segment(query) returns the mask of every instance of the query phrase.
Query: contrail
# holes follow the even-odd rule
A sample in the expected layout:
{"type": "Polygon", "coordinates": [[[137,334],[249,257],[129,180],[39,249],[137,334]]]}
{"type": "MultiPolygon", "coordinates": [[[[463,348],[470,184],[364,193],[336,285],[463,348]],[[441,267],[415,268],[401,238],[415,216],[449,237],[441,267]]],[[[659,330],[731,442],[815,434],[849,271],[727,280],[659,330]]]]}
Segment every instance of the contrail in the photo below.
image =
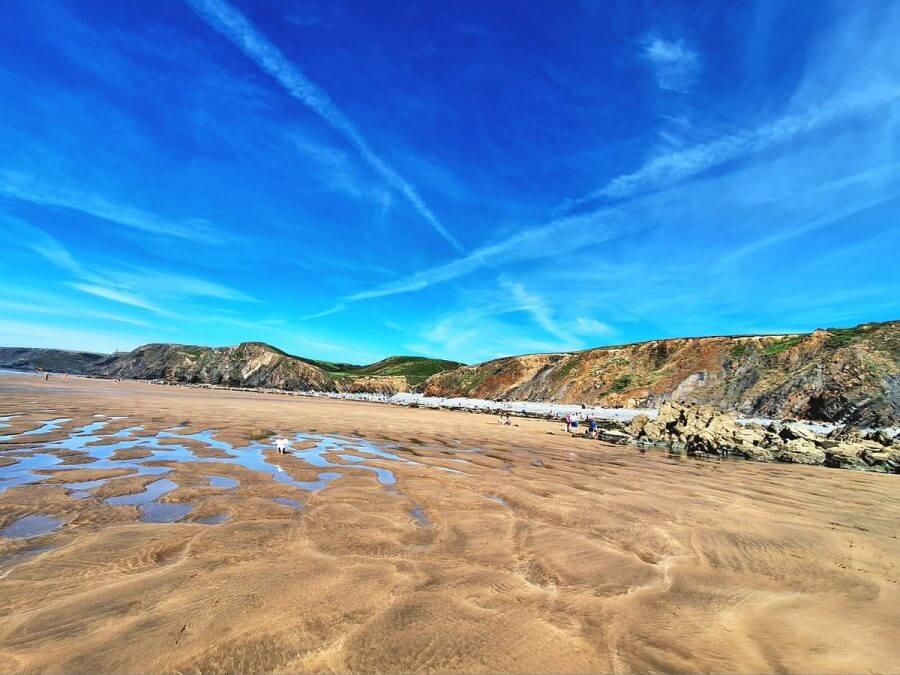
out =
{"type": "Polygon", "coordinates": [[[237,46],[254,62],[277,81],[293,97],[305,105],[341,134],[355,147],[364,161],[389,184],[401,193],[418,213],[447,241],[460,253],[464,252],[463,247],[441,223],[437,217],[424,202],[413,185],[378,155],[353,122],[334,102],[328,93],[307,77],[239,11],[224,0],[185,0],[207,23],[237,46]]]}

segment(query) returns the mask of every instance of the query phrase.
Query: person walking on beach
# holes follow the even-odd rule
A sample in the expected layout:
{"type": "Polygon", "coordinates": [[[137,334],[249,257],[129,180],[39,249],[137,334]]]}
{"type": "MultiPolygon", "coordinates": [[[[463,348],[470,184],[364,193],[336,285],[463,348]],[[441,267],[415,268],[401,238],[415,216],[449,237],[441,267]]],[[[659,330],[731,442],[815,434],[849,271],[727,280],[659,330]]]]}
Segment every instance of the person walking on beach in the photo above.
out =
{"type": "Polygon", "coordinates": [[[565,416],[566,429],[566,433],[571,433],[572,417],[571,413],[567,413],[565,416]]]}

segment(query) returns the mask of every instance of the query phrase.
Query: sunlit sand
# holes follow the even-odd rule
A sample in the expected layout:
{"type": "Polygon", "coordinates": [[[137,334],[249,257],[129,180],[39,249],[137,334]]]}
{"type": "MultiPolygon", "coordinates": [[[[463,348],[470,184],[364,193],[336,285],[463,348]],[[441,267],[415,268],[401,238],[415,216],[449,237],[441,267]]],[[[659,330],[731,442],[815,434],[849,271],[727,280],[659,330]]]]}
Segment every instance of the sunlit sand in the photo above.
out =
{"type": "Polygon", "coordinates": [[[621,670],[889,672],[900,664],[898,579],[900,498],[896,476],[733,460],[702,460],[566,436],[560,424],[523,418],[506,427],[489,415],[227,391],[210,391],[75,378],[45,382],[28,376],[1,375],[0,388],[0,616],[0,669],[89,671],[302,670],[580,671],[621,670]],[[289,453],[277,454],[268,435],[292,439],[289,453]]]}

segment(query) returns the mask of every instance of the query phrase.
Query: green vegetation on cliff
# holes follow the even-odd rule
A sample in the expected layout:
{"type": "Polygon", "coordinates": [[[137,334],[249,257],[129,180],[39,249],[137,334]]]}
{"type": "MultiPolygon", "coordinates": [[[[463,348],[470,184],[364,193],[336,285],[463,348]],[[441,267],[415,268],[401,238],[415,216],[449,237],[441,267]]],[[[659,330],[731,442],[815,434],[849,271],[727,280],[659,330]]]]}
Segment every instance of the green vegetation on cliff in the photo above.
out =
{"type": "Polygon", "coordinates": [[[592,349],[571,353],[537,354],[508,357],[431,376],[423,388],[426,394],[437,396],[466,396],[489,399],[553,401],[580,404],[653,408],[670,399],[708,404],[754,416],[793,417],[839,421],[876,426],[895,424],[900,420],[900,321],[864,324],[853,328],[832,328],[796,335],[728,336],[666,339],[592,349]]]}

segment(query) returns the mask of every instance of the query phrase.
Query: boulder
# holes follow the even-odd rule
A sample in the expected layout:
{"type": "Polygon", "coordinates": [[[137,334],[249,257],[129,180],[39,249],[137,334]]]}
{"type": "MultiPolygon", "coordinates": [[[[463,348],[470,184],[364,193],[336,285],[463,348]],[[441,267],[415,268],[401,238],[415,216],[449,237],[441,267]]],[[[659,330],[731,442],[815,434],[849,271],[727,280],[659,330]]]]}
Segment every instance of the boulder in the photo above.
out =
{"type": "Polygon", "coordinates": [[[773,456],[779,461],[794,463],[815,465],[824,463],[826,456],[824,451],[817,446],[814,442],[801,438],[797,438],[788,441],[779,448],[774,451],[773,456]]]}
{"type": "Polygon", "coordinates": [[[859,451],[859,456],[871,470],[881,471],[887,473],[892,473],[896,474],[900,473],[900,448],[893,446],[886,447],[871,443],[864,443],[859,451]]]}
{"type": "Polygon", "coordinates": [[[833,468],[864,470],[868,468],[868,464],[864,461],[860,455],[862,448],[858,447],[857,444],[847,443],[843,444],[832,441],[826,441],[829,445],[827,446],[823,445],[826,458],[823,465],[833,468]]]}
{"type": "Polygon", "coordinates": [[[879,444],[883,446],[890,446],[897,442],[897,437],[893,436],[883,429],[878,429],[866,434],[865,439],[879,444]]]}
{"type": "Polygon", "coordinates": [[[732,432],[734,453],[758,461],[768,461],[772,459],[772,455],[769,449],[777,438],[774,434],[770,434],[765,428],[758,425],[754,426],[750,425],[742,426],[738,425],[732,432]]]}
{"type": "Polygon", "coordinates": [[[812,431],[796,426],[782,425],[778,433],[778,434],[783,440],[787,441],[799,439],[806,440],[814,443],[818,440],[818,436],[812,431]]]}
{"type": "MultiPolygon", "coordinates": [[[[664,445],[674,449],[682,448],[690,454],[698,454],[722,456],[731,454],[759,461],[775,460],[784,462],[896,473],[900,473],[900,438],[883,431],[869,432],[865,438],[859,430],[846,426],[837,428],[826,436],[821,436],[792,422],[774,422],[764,426],[759,424],[739,424],[734,414],[721,412],[709,406],[677,403],[670,401],[663,404],[656,419],[651,420],[644,416],[637,416],[626,428],[634,443],[664,445]]],[[[610,442],[624,442],[623,434],[608,432],[610,442]]]]}
{"type": "Polygon", "coordinates": [[[842,441],[857,442],[862,440],[862,434],[858,429],[848,426],[840,426],[833,429],[827,436],[828,439],[842,441]]]}
{"type": "Polygon", "coordinates": [[[646,415],[640,414],[633,418],[627,427],[628,432],[633,436],[638,437],[643,433],[645,426],[652,420],[646,415]]]}
{"type": "Polygon", "coordinates": [[[598,436],[599,440],[609,443],[624,445],[630,443],[633,437],[629,434],[621,431],[602,429],[598,429],[598,436]]]}

